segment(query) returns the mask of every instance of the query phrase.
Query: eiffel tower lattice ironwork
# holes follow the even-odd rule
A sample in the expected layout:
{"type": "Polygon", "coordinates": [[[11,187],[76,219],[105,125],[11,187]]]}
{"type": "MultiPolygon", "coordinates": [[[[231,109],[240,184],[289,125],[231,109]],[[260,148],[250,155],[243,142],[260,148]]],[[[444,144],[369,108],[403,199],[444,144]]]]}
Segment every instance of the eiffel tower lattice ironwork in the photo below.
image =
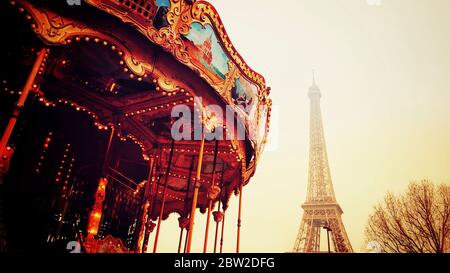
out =
{"type": "Polygon", "coordinates": [[[300,227],[293,250],[293,252],[320,252],[320,237],[322,228],[327,230],[331,236],[331,244],[334,248],[333,252],[353,252],[353,250],[344,227],[341,216],[343,212],[336,199],[332,183],[325,142],[320,105],[321,93],[319,88],[316,84],[315,79],[313,79],[313,84],[309,89],[309,96],[311,105],[310,114],[310,143],[309,166],[307,196],[306,201],[302,206],[304,211],[300,227]]]}

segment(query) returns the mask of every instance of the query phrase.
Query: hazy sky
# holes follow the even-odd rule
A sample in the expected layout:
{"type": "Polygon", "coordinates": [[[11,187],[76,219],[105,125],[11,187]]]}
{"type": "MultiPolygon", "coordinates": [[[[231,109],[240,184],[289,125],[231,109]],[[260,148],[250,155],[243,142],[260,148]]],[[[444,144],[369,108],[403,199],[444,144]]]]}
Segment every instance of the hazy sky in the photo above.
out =
{"type": "MultiPolygon", "coordinates": [[[[212,4],[216,7],[235,46],[250,66],[263,75],[272,89],[271,97],[279,114],[279,123],[273,122],[273,129],[279,136],[279,146],[272,151],[266,151],[255,176],[244,191],[241,252],[284,252],[292,250],[302,213],[301,204],[306,200],[309,130],[309,101],[306,91],[311,84],[311,70],[315,68],[317,80],[322,92],[322,110],[332,177],[337,198],[344,211],[343,220],[355,251],[364,250],[364,227],[374,205],[382,200],[387,191],[397,193],[405,190],[410,180],[428,178],[438,182],[450,183],[450,0],[381,0],[381,6],[369,6],[366,0],[211,0],[212,4]]],[[[172,252],[177,250],[179,229],[176,215],[162,224],[159,251],[172,252]]],[[[225,251],[234,252],[236,243],[237,198],[233,198],[226,220],[225,251]]],[[[206,216],[197,213],[192,251],[199,253],[202,249],[206,216]]]]}

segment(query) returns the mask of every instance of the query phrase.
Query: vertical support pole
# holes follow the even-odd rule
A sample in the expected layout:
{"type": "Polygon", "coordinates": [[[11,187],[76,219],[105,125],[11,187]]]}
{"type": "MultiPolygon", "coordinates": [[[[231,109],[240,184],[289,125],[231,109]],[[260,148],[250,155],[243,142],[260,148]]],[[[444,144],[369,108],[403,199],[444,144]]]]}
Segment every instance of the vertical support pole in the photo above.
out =
{"type": "Polygon", "coordinates": [[[169,175],[171,168],[173,155],[174,149],[175,141],[176,140],[172,139],[171,148],[168,163],[167,170],[165,176],[165,183],[163,191],[162,200],[160,211],[159,219],[158,220],[157,227],[154,244],[153,253],[156,253],[158,242],[161,224],[165,206],[166,198],[166,194],[168,183],[169,175]]]}
{"type": "Polygon", "coordinates": [[[214,248],[213,253],[216,253],[217,252],[217,248],[218,234],[219,226],[219,222],[216,222],[215,233],[214,248]]]}
{"type": "Polygon", "coordinates": [[[114,138],[115,132],[115,127],[112,127],[111,130],[110,136],[108,142],[107,150],[106,151],[104,160],[102,168],[102,176],[105,177],[108,171],[110,158],[111,150],[114,138]]]}
{"type": "Polygon", "coordinates": [[[41,66],[43,63],[48,49],[42,48],[38,53],[37,57],[30,73],[24,87],[23,88],[21,94],[13,112],[12,116],[9,121],[0,141],[0,156],[3,156],[8,142],[11,135],[13,131],[21,110],[24,106],[26,100],[30,91],[41,66]]]}
{"type": "Polygon", "coordinates": [[[225,219],[226,215],[224,210],[224,214],[222,222],[221,232],[220,247],[220,253],[223,253],[223,249],[224,237],[224,231],[225,223],[225,219]]]}
{"type": "Polygon", "coordinates": [[[143,248],[143,244],[145,235],[146,227],[148,216],[148,211],[150,207],[149,198],[150,200],[151,187],[153,170],[154,166],[154,162],[155,160],[153,156],[152,156],[149,161],[149,172],[146,185],[145,187],[142,205],[142,214],[140,222],[140,226],[138,238],[137,243],[137,253],[141,253],[143,248]]]}
{"type": "Polygon", "coordinates": [[[181,253],[181,248],[183,236],[184,230],[184,228],[180,228],[180,233],[178,247],[178,253],[181,253]]]}
{"type": "Polygon", "coordinates": [[[152,221],[152,217],[156,201],[156,199],[159,189],[160,178],[156,177],[157,163],[155,162],[152,179],[154,181],[152,187],[153,188],[155,188],[153,197],[153,201],[150,204],[150,206],[148,210],[148,216],[146,226],[145,234],[142,251],[143,253],[147,253],[148,245],[150,234],[153,230],[154,229],[154,225],[152,221]]]}
{"type": "Polygon", "coordinates": [[[216,232],[214,234],[214,253],[217,253],[217,238],[219,234],[219,222],[216,222],[216,232]]]}
{"type": "MultiPolygon", "coordinates": [[[[209,200],[207,215],[207,219],[206,223],[205,234],[204,242],[203,253],[206,253],[207,251],[208,239],[209,233],[210,217],[211,219],[212,204],[214,197],[208,195],[207,197],[209,200]]],[[[219,141],[220,140],[216,140],[215,143],[214,158],[213,163],[212,176],[211,183],[211,187],[215,187],[215,183],[216,167],[218,151],[219,141]]]]}
{"type": "Polygon", "coordinates": [[[115,133],[115,127],[112,127],[108,143],[102,168],[101,175],[95,197],[95,202],[89,217],[88,226],[88,239],[93,239],[97,235],[102,216],[103,203],[105,199],[106,188],[108,181],[106,177],[107,171],[109,165],[109,161],[110,155],[115,133]]]}
{"type": "Polygon", "coordinates": [[[237,240],[236,249],[236,253],[239,253],[240,249],[240,240],[241,222],[242,204],[243,187],[243,183],[240,184],[239,193],[239,203],[238,214],[237,231],[237,240]]]}
{"type": "MultiPolygon", "coordinates": [[[[222,201],[223,190],[224,178],[224,164],[222,164],[221,176],[220,191],[221,191],[220,194],[218,208],[217,213],[221,213],[222,201]]],[[[219,226],[220,221],[216,221],[215,237],[214,244],[214,253],[218,252],[217,251],[217,249],[219,226]]],[[[224,220],[222,216],[222,221],[224,220]]]]}
{"type": "Polygon", "coordinates": [[[202,167],[203,156],[205,140],[205,136],[206,135],[202,134],[197,168],[197,174],[194,189],[192,204],[191,210],[189,227],[187,244],[186,253],[190,253],[192,240],[196,209],[200,184],[201,175],[202,167]]]}
{"type": "MultiPolygon", "coordinates": [[[[187,207],[192,178],[192,173],[194,166],[194,157],[192,157],[191,160],[190,166],[187,183],[186,190],[185,194],[184,209],[182,217],[186,217],[183,219],[188,219],[187,207]]],[[[180,223],[180,236],[179,240],[178,253],[181,253],[181,248],[184,230],[185,228],[187,231],[187,225],[186,227],[180,223]]],[[[183,250],[183,252],[185,252],[187,239],[186,238],[183,250]]],[[[187,232],[186,235],[188,234],[187,232]]]]}
{"type": "Polygon", "coordinates": [[[205,236],[204,240],[203,253],[205,253],[207,252],[207,248],[209,232],[209,227],[211,215],[212,205],[212,200],[209,200],[207,214],[206,226],[205,231],[205,236]]]}
{"type": "Polygon", "coordinates": [[[184,253],[187,253],[187,245],[189,234],[189,229],[187,229],[186,237],[185,238],[184,249],[184,253]]]}

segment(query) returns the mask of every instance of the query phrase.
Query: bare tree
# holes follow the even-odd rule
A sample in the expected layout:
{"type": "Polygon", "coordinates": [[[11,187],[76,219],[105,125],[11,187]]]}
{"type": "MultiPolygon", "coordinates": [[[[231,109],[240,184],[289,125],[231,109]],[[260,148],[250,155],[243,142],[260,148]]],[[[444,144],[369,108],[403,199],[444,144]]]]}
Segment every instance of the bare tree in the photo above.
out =
{"type": "Polygon", "coordinates": [[[375,211],[369,218],[365,231],[367,242],[373,241],[379,243],[383,252],[404,253],[437,253],[450,252],[450,186],[442,184],[438,186],[427,180],[422,181],[410,183],[407,192],[399,196],[396,196],[390,193],[385,197],[384,204],[379,204],[375,207],[375,211]]]}

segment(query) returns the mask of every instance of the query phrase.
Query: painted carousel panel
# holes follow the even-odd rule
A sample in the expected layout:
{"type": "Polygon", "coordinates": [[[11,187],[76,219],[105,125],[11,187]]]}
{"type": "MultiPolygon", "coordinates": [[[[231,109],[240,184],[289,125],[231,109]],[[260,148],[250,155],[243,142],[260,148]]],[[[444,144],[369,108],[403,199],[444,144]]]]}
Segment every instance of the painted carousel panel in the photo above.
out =
{"type": "Polygon", "coordinates": [[[234,85],[231,90],[231,98],[234,105],[239,112],[244,115],[249,127],[248,128],[250,134],[250,138],[254,138],[255,133],[257,129],[258,123],[257,113],[258,107],[258,87],[240,75],[236,79],[234,85]]]}
{"type": "Polygon", "coordinates": [[[194,65],[200,69],[216,84],[224,81],[229,71],[228,63],[229,59],[221,45],[211,25],[207,24],[204,26],[197,22],[191,24],[189,33],[187,35],[183,35],[184,44],[191,57],[191,60],[194,65]]]}

